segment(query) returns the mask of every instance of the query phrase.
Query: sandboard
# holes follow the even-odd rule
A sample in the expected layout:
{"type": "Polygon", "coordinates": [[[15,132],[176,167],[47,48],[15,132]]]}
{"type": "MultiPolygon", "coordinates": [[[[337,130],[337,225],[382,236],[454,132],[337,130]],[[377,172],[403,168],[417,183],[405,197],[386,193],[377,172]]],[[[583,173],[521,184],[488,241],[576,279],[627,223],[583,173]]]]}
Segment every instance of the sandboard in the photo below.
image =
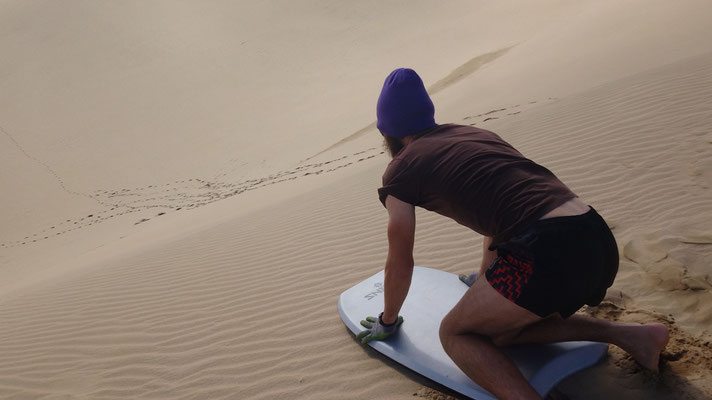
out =
{"type": "MultiPolygon", "coordinates": [[[[400,310],[405,322],[397,333],[385,341],[373,341],[368,344],[379,352],[410,369],[459,393],[478,400],[497,400],[494,396],[467,377],[445,353],[440,343],[438,331],[441,320],[465,293],[468,288],[454,274],[434,269],[415,266],[408,297],[400,310]]],[[[538,393],[543,397],[559,382],[571,374],[596,364],[607,353],[607,344],[592,342],[566,342],[547,345],[532,345],[511,347],[504,350],[515,362],[525,377],[538,393]]],[[[367,316],[376,316],[383,310],[383,270],[341,293],[338,303],[338,312],[349,330],[355,334],[364,330],[359,322],[367,316]]]]}

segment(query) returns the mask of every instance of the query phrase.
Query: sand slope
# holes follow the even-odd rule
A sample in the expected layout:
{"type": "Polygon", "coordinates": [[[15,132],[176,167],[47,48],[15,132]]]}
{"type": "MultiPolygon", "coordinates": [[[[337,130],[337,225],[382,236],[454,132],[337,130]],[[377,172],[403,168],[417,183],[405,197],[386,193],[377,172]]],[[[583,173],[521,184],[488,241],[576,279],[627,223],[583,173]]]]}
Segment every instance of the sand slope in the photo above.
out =
{"type": "MultiPolygon", "coordinates": [[[[334,309],[339,292],[380,269],[385,250],[384,213],[374,194],[386,157],[380,156],[328,173],[333,183],[244,216],[229,218],[203,231],[132,256],[84,267],[82,273],[37,286],[2,301],[0,335],[0,390],[3,397],[18,398],[75,396],[89,398],[392,398],[433,397],[435,392],[420,386],[427,383],[360,346],[343,327],[334,309]]],[[[705,55],[631,77],[490,122],[489,128],[495,129],[533,158],[548,165],[610,220],[624,256],[620,275],[605,306],[589,312],[622,319],[666,321],[676,328],[662,381],[653,384],[628,360],[614,351],[608,363],[570,379],[561,387],[575,398],[600,398],[615,393],[623,398],[703,398],[712,394],[709,372],[712,361],[709,326],[711,297],[707,263],[712,253],[712,199],[707,164],[712,153],[708,127],[712,125],[709,102],[712,97],[712,55],[705,55]],[[592,389],[581,393],[579,384],[592,389]]],[[[477,264],[477,237],[458,225],[434,215],[419,213],[415,262],[455,272],[467,272],[477,264]]]]}
{"type": "MultiPolygon", "coordinates": [[[[426,2],[337,4],[316,0],[286,4],[189,3],[1,2],[0,11],[0,83],[0,185],[3,195],[0,223],[0,398],[167,398],[329,399],[336,398],[442,398],[449,392],[361,346],[337,318],[336,301],[342,291],[382,268],[386,250],[385,213],[375,194],[388,159],[373,128],[373,105],[385,73],[397,66],[415,66],[434,95],[438,121],[471,124],[496,131],[531,158],[549,167],[607,219],[619,243],[621,259],[620,275],[602,306],[581,311],[621,321],[663,321],[673,334],[659,380],[647,375],[615,347],[605,363],[568,379],[558,389],[573,399],[706,399],[712,395],[712,50],[706,40],[710,2],[615,1],[449,2],[433,10],[426,2]]],[[[415,263],[456,273],[468,273],[479,264],[481,237],[447,219],[418,210],[415,263]]]]}

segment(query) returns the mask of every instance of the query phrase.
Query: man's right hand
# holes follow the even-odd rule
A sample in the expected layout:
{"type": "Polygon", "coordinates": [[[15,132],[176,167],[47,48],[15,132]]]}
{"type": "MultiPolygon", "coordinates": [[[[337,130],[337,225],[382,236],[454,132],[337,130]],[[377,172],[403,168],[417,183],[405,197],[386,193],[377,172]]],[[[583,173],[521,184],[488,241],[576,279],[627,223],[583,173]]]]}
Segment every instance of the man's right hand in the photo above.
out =
{"type": "Polygon", "coordinates": [[[377,317],[370,316],[360,322],[360,324],[368,329],[362,332],[357,335],[357,338],[362,340],[363,345],[373,340],[384,340],[396,332],[401,324],[403,323],[403,319],[400,315],[393,324],[388,325],[384,324],[381,318],[382,314],[377,317]]]}

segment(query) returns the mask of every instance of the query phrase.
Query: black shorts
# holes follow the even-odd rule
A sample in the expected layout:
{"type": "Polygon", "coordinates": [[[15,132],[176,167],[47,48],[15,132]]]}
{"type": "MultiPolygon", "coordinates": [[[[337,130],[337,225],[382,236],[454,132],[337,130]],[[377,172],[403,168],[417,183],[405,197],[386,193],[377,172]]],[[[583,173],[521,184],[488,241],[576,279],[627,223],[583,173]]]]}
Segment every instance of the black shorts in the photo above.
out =
{"type": "Polygon", "coordinates": [[[513,238],[496,246],[498,256],[485,274],[487,281],[502,295],[511,301],[543,318],[557,312],[566,319],[585,304],[596,306],[603,300],[607,289],[611,286],[617,273],[619,260],[617,245],[614,236],[601,216],[592,208],[587,213],[576,216],[559,217],[541,220],[513,238]]]}

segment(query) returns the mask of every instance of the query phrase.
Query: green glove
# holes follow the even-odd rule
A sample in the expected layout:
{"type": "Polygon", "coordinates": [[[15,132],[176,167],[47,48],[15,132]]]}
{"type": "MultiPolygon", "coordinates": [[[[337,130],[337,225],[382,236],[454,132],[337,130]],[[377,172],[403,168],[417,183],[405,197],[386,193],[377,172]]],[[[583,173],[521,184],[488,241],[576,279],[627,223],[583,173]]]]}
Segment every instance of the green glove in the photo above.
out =
{"type": "Polygon", "coordinates": [[[467,276],[463,274],[459,274],[459,279],[469,287],[471,287],[477,279],[478,273],[474,272],[467,276]]]}
{"type": "Polygon", "coordinates": [[[360,322],[360,324],[368,329],[362,332],[357,335],[357,339],[361,339],[362,343],[365,344],[373,340],[384,340],[397,331],[399,327],[403,322],[403,318],[399,315],[398,318],[393,324],[387,325],[383,323],[381,318],[383,313],[381,313],[378,318],[370,316],[360,322]]]}

